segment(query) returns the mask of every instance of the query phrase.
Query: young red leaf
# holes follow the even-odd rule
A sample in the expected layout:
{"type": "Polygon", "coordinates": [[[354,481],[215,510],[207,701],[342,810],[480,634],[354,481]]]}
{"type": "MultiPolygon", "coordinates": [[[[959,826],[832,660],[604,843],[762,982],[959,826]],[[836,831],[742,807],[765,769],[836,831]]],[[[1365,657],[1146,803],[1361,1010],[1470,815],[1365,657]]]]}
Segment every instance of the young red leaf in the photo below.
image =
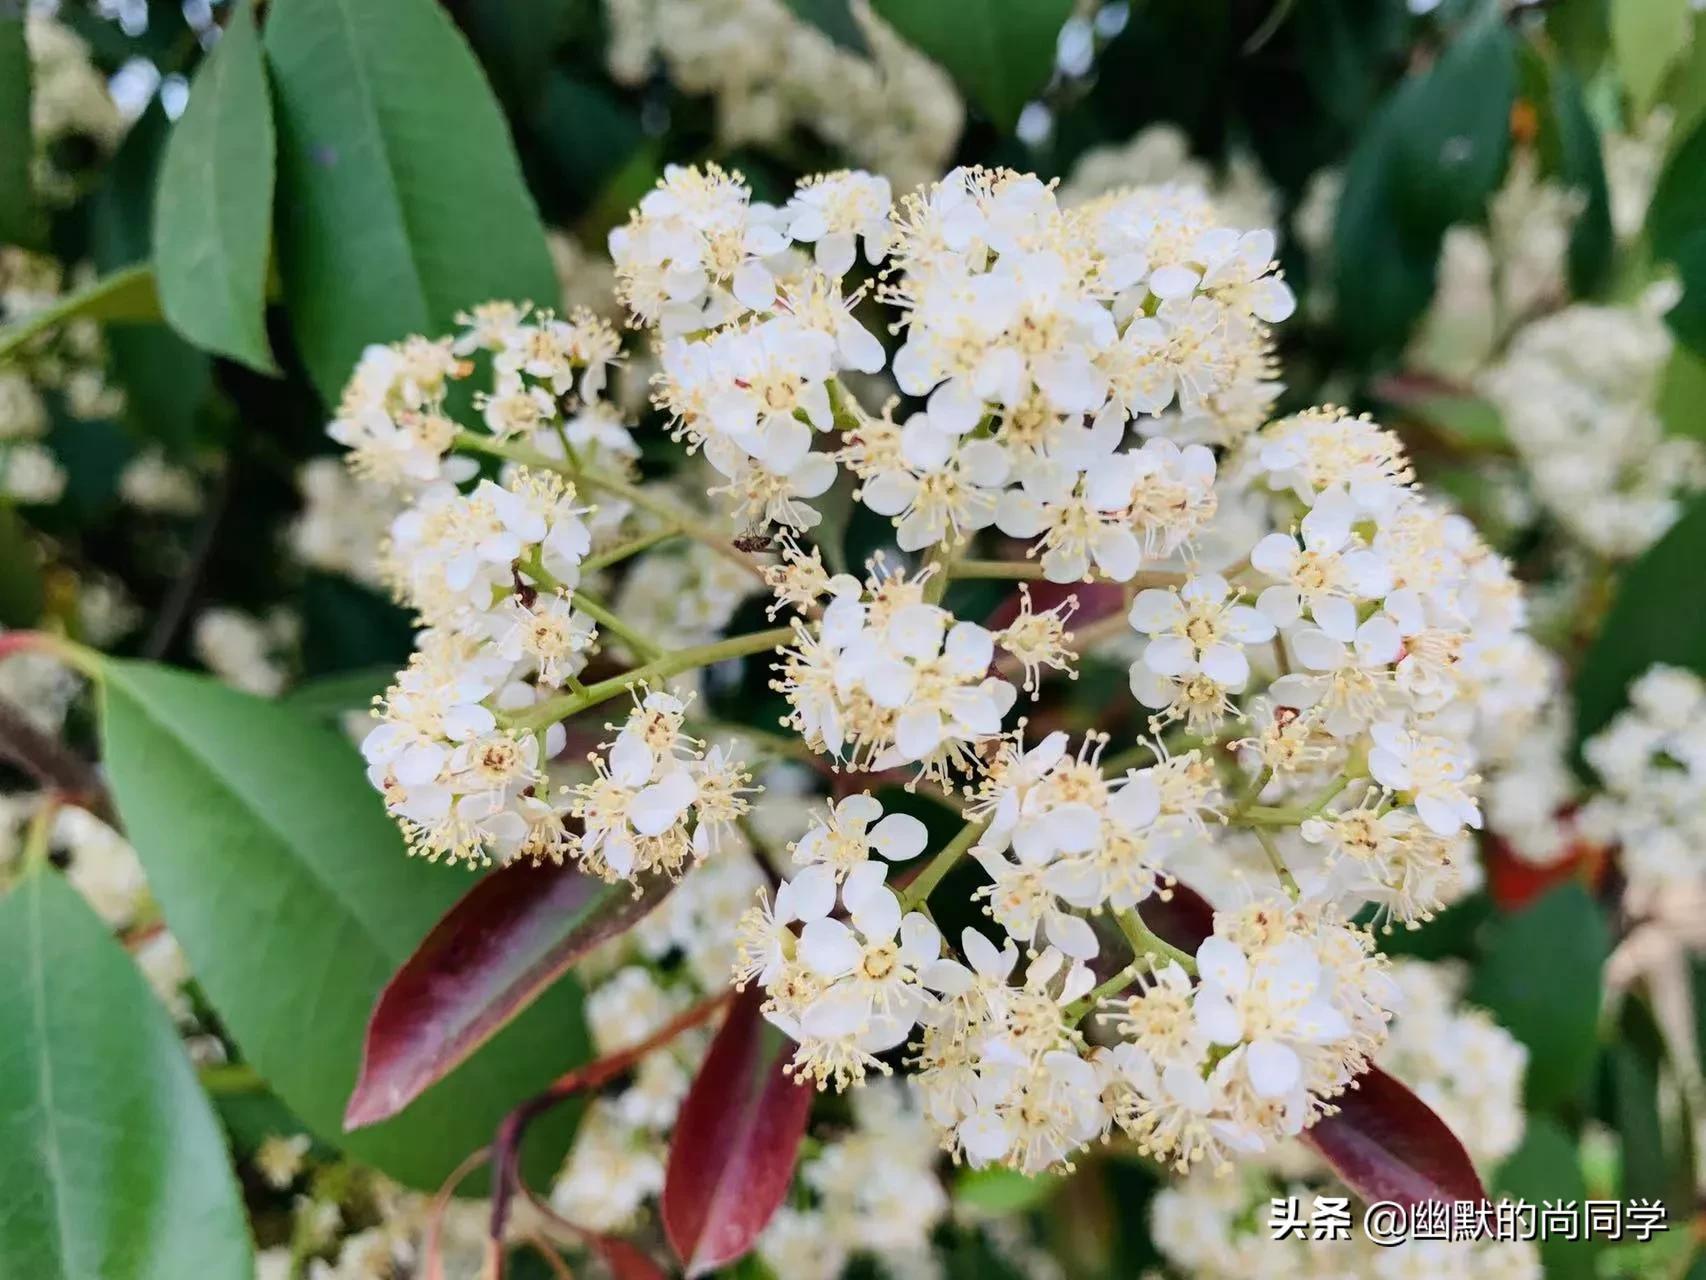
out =
{"type": "Polygon", "coordinates": [[[666,1232],[689,1277],[700,1276],[745,1254],[787,1194],[814,1090],[790,1080],[782,1071],[792,1044],[760,1014],[764,993],[753,987],[736,999],[681,1107],[669,1155],[662,1201],[662,1217],[666,1232]]]}
{"type": "Polygon", "coordinates": [[[344,1115],[346,1129],[358,1128],[393,1116],[474,1052],[596,945],[625,930],[656,906],[674,885],[666,876],[647,882],[638,898],[628,883],[608,884],[568,866],[515,863],[486,876],[440,920],[380,993],[368,1025],[360,1074],[344,1115]]]}
{"type": "Polygon", "coordinates": [[[1193,956],[1203,941],[1214,932],[1213,907],[1193,890],[1181,883],[1176,883],[1168,890],[1165,901],[1159,894],[1152,895],[1138,906],[1139,914],[1146,925],[1165,942],[1193,956]]]}
{"type": "Polygon", "coordinates": [[[615,1280],[666,1280],[666,1273],[650,1256],[633,1244],[615,1237],[591,1236],[588,1241],[599,1255],[615,1280]]]}
{"type": "Polygon", "coordinates": [[[1485,1190],[1463,1146],[1443,1121],[1405,1086],[1379,1068],[1371,1068],[1356,1081],[1356,1086],[1335,1100],[1341,1110],[1304,1131],[1304,1140],[1321,1154],[1350,1189],[1366,1202],[1391,1201],[1407,1206],[1426,1200],[1485,1200],[1485,1190]]]}

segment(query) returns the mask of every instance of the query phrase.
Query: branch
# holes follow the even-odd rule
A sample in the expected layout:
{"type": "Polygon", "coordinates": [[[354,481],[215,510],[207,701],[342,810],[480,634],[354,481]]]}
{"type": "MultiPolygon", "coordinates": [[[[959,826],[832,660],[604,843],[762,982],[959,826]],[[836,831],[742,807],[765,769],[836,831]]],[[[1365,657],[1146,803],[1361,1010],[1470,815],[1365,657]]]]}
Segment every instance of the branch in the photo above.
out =
{"type": "Polygon", "coordinates": [[[38,729],[11,703],[0,698],[0,756],[28,774],[39,787],[56,795],[60,801],[83,807],[111,826],[117,826],[117,816],[109,795],[95,768],[56,739],[38,729]]]}
{"type": "Polygon", "coordinates": [[[641,1042],[574,1069],[560,1077],[548,1089],[518,1105],[502,1120],[492,1147],[493,1179],[488,1246],[489,1271],[486,1280],[503,1280],[503,1255],[501,1243],[512,1199],[519,1187],[528,1198],[518,1164],[521,1143],[531,1122],[576,1094],[599,1087],[625,1072],[639,1060],[717,1014],[732,999],[733,990],[726,990],[683,1011],[641,1042]]]}

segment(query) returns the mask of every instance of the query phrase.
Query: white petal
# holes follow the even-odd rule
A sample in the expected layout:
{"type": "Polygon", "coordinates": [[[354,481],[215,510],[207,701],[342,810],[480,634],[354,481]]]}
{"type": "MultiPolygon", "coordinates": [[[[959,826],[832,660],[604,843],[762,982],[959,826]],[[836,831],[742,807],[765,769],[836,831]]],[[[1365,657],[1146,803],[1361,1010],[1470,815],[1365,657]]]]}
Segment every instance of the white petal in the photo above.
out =
{"type": "Polygon", "coordinates": [[[892,861],[909,860],[922,852],[928,839],[928,832],[924,823],[912,815],[896,813],[885,817],[870,830],[868,838],[873,848],[884,857],[892,861]]]}

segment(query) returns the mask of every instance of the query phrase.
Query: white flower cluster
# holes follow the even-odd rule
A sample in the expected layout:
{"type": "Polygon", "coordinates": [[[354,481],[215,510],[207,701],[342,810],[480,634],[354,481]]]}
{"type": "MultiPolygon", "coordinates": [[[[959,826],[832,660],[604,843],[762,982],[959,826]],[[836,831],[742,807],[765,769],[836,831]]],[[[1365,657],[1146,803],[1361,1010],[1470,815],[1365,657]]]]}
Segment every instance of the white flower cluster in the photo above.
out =
{"type": "Polygon", "coordinates": [[[235,688],[263,697],[276,697],[288,686],[291,676],[291,656],[300,638],[300,620],[287,610],[278,609],[261,618],[235,608],[216,606],[201,611],[194,620],[191,639],[196,656],[215,676],[235,688]]]}
{"type": "Polygon", "coordinates": [[[753,202],[737,174],[674,167],[610,241],[623,297],[636,318],[664,336],[659,398],[681,436],[706,452],[742,517],[810,530],[820,517],[809,501],[829,490],[842,463],[859,477],[863,502],[897,522],[902,549],[954,544],[989,525],[1035,543],[1048,578],[1066,583],[1096,573],[1128,581],[1146,558],[1172,555],[1215,514],[1215,460],[1209,449],[1163,437],[1126,450],[1126,420],[1139,414],[1143,430],[1219,442],[1241,437],[1263,421],[1279,387],[1271,378],[1267,325],[1291,313],[1292,294],[1272,272],[1273,235],[1225,228],[1204,196],[1181,187],[1118,192],[1064,211],[1047,185],[1010,171],[959,170],[892,210],[887,181],[849,171],[806,180],[782,209],[753,202]],[[854,313],[865,291],[845,284],[860,247],[870,265],[889,262],[879,298],[899,312],[906,337],[892,364],[899,388],[928,406],[903,422],[868,415],[838,382],[839,373],[880,371],[885,350],[854,313]],[[840,451],[813,451],[815,436],[841,431],[840,451]]]}
{"type": "Polygon", "coordinates": [[[345,576],[372,588],[386,585],[378,551],[400,509],[398,501],[384,501],[384,496],[362,486],[337,458],[325,457],[308,460],[300,469],[297,479],[304,507],[290,527],[288,537],[295,556],[308,567],[345,576]]]}
{"type": "Polygon", "coordinates": [[[1340,1190],[1281,1181],[1260,1170],[1247,1170],[1240,1176],[1220,1178],[1200,1173],[1162,1188],[1151,1204],[1149,1218],[1151,1236],[1164,1259],[1182,1273],[1204,1280],[1247,1280],[1250,1276],[1303,1277],[1322,1276],[1425,1277],[1429,1280],[1539,1280],[1544,1274],[1538,1248],[1529,1241],[1438,1241],[1414,1240],[1376,1245],[1357,1229],[1350,1241],[1310,1239],[1308,1230],[1278,1241],[1268,1225],[1271,1200],[1297,1196],[1303,1213],[1309,1215],[1316,1193],[1343,1196],[1340,1190]]]}
{"type": "Polygon", "coordinates": [[[935,1168],[940,1152],[923,1120],[917,1095],[906,1081],[876,1081],[852,1097],[852,1127],[827,1142],[801,1165],[799,1177],[812,1199],[806,1207],[782,1207],[758,1240],[757,1253],[777,1275],[796,1280],[837,1280],[855,1255],[873,1257],[888,1275],[935,1274],[930,1251],[931,1232],[948,1215],[948,1198],[935,1168]]]}
{"type": "Polygon", "coordinates": [[[610,880],[634,880],[657,871],[678,878],[694,860],[716,850],[733,822],[748,809],[749,774],[720,747],[709,748],[684,733],[685,704],[668,693],[657,692],[639,699],[604,756],[591,756],[595,778],[570,788],[569,816],[580,821],[581,833],[565,836],[566,848],[587,870],[610,880]]]}
{"type": "Polygon", "coordinates": [[[1582,753],[1599,778],[1603,790],[1590,799],[1577,817],[1581,829],[1594,840],[1619,846],[1619,864],[1631,890],[1647,894],[1697,884],[1706,874],[1706,684],[1697,673],[1674,667],[1657,664],[1636,680],[1629,690],[1630,705],[1584,745],[1582,753]]]}
{"type": "Polygon", "coordinates": [[[997,638],[979,624],[956,620],[950,612],[925,598],[929,578],[882,572],[880,566],[864,584],[846,574],[804,585],[803,592],[820,585],[831,600],[815,622],[795,621],[796,648],[785,651],[775,688],[787,697],[792,710],[787,722],[813,750],[825,752],[855,771],[872,771],[916,764],[923,774],[945,779],[950,766],[969,766],[978,746],[995,739],[1018,694],[1010,682],[989,674],[997,638]]]}
{"type": "MultiPolygon", "coordinates": [[[[632,930],[601,947],[576,967],[588,993],[584,1011],[596,1056],[610,1055],[643,1042],[696,1001],[725,988],[738,921],[764,877],[737,831],[723,855],[697,864],[665,899],[632,930]]],[[[595,1098],[577,1129],[574,1143],[550,1191],[551,1204],[564,1217],[589,1231],[616,1233],[629,1229],[662,1190],[669,1134],[710,1039],[707,1031],[696,1027],[639,1059],[624,1089],[595,1098]]]]}
{"type": "Polygon", "coordinates": [[[988,899],[988,912],[1010,937],[1033,948],[1042,940],[1078,962],[1093,959],[1100,949],[1093,927],[1081,912],[1124,911],[1147,899],[1167,876],[1166,869],[1181,846],[1205,837],[1205,817],[1216,816],[1216,777],[1195,750],[1110,781],[1099,764],[1105,741],[1088,738],[1076,755],[1068,750],[1068,735],[1056,731],[1027,752],[1014,740],[1003,741],[967,812],[986,815],[987,823],[971,851],[991,880],[979,894],[988,899]]]}
{"type": "Polygon", "coordinates": [[[27,11],[24,33],[30,60],[30,128],[34,145],[32,176],[36,189],[57,202],[70,203],[77,193],[77,174],[65,173],[61,166],[67,143],[78,139],[102,152],[111,151],[123,134],[125,122],[111,96],[104,75],[93,65],[85,40],[53,16],[32,6],[27,11]]]}
{"type": "Polygon", "coordinates": [[[682,92],[712,97],[717,135],[724,146],[789,144],[799,129],[810,130],[842,153],[888,176],[904,189],[934,178],[953,151],[961,131],[965,109],[945,71],[906,43],[861,0],[847,5],[867,50],[861,52],[834,41],[783,0],[605,0],[611,30],[607,58],[612,77],[622,84],[642,84],[659,62],[682,92]]]}
{"type": "Polygon", "coordinates": [[[1483,1010],[1461,1002],[1468,975],[1459,965],[1403,959],[1393,963],[1389,975],[1399,994],[1386,1048],[1377,1056],[1378,1065],[1408,1085],[1453,1130],[1478,1168],[1493,1169],[1520,1145],[1526,1122],[1521,1098],[1529,1050],[1483,1010]]]}
{"type": "Polygon", "coordinates": [[[1183,1171],[1204,1160],[1219,1167],[1233,1154],[1261,1153],[1277,1138],[1294,1136],[1333,1108],[1330,1100],[1349,1087],[1383,1042],[1395,992],[1368,934],[1332,917],[1275,897],[1216,915],[1216,934],[1203,942],[1194,957],[1200,981],[1194,986],[1176,961],[1157,969],[1138,994],[1114,1004],[1113,1021],[1123,1040],[1108,1056],[1116,1077],[1112,1117],[1147,1152],[1183,1171]]]}
{"type": "Polygon", "coordinates": [[[1654,294],[1631,306],[1575,305],[1526,326],[1515,335],[1503,359],[1479,378],[1481,389],[1497,407],[1542,505],[1571,535],[1596,552],[1613,557],[1634,556],[1658,539],[1676,519],[1688,495],[1706,484],[1706,451],[1698,441],[1667,434],[1657,408],[1660,386],[1675,343],[1661,315],[1669,300],[1654,294]]]}
{"type": "Polygon", "coordinates": [[[1414,925],[1464,889],[1469,833],[1481,825],[1479,768],[1547,698],[1517,583],[1466,522],[1422,496],[1393,434],[1330,407],[1264,425],[1276,392],[1267,329],[1293,309],[1267,234],[1225,227],[1204,195],[1179,187],[1114,192],[1069,210],[1035,177],[964,169],[894,207],[886,180],[851,171],[805,180],[783,206],[758,203],[734,173],[670,168],[611,242],[617,293],[658,346],[657,402],[676,437],[703,454],[749,530],[707,521],[624,478],[635,445],[600,395],[621,349],[608,324],[495,302],[473,311],[461,336],[369,350],[331,426],[359,477],[401,494],[381,568],[426,628],[365,745],[371,777],[421,853],[458,859],[568,857],[611,881],[692,872],[748,810],[746,769],[687,733],[688,702],[646,682],[779,647],[773,687],[788,703],[778,755],[825,755],[833,772],[904,771],[964,810],[964,829],[902,883],[931,840],[921,821],[846,791],[790,845],[790,875],[739,920],[734,973],[764,988],[766,1014],[795,1041],[791,1072],[842,1089],[907,1061],[936,1137],[959,1158],[1041,1172],[1117,1129],[1179,1169],[1271,1149],[1324,1115],[1383,1045],[1395,992],[1358,910],[1414,925]],[[1041,577],[1063,584],[1099,576],[1121,582],[1135,642],[1130,688],[1151,711],[1148,738],[1108,757],[1106,735],[1049,733],[1027,750],[1012,674],[1035,693],[1045,671],[1073,672],[1072,596],[1035,610],[1028,589],[985,626],[949,608],[955,576],[1041,577]],[[796,616],[789,628],[714,641],[737,599],[694,601],[680,572],[625,568],[623,601],[651,600],[640,628],[582,588],[582,575],[685,533],[697,547],[657,561],[711,559],[761,578],[796,616]],[[841,548],[810,545],[813,507],[846,468],[864,504],[893,521],[902,550],[932,551],[923,568],[873,556],[864,578],[824,567],[841,548]],[[1139,914],[1204,866],[1248,852],[1257,860],[1215,903],[1211,936],[1188,952],[1163,943],[1139,914]],[[636,704],[575,785],[554,789],[546,766],[567,744],[566,718],[631,688],[636,704]],[[839,379],[889,364],[865,312],[882,304],[898,312],[892,374],[914,411],[870,415],[839,379]],[[968,853],[992,930],[943,939],[927,900],[968,853]],[[596,621],[640,662],[626,676],[580,684],[596,621]],[[482,433],[451,421],[449,386],[483,366],[482,433]],[[961,560],[971,534],[994,528],[1041,562],[961,560]],[[589,512],[568,477],[620,500],[589,512]],[[484,477],[458,449],[504,460],[484,477]],[[1099,1009],[1105,1044],[1080,1028],[1099,1009]],[[861,260],[882,278],[848,285],[861,260]],[[660,650],[683,634],[704,648],[660,650]]]}

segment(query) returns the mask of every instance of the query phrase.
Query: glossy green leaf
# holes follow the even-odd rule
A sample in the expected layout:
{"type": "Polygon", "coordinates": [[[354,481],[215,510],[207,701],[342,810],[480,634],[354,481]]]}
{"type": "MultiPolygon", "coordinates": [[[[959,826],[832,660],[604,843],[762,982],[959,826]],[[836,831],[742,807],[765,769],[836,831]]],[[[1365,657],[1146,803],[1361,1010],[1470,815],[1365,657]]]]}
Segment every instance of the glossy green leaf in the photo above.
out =
{"type": "Polygon", "coordinates": [[[0,502],[0,627],[19,628],[33,626],[40,618],[44,600],[44,584],[40,556],[25,522],[9,503],[0,502]]]}
{"type": "Polygon", "coordinates": [[[21,13],[13,10],[0,13],[0,243],[38,244],[41,236],[41,217],[34,198],[32,174],[31,77],[24,19],[21,13]]]}
{"type": "Polygon", "coordinates": [[[1550,1107],[1582,1096],[1591,1078],[1598,1052],[1597,1026],[1601,994],[1601,972],[1608,950],[1607,928],[1599,910],[1580,883],[1572,882],[1556,887],[1533,904],[1490,924],[1491,942],[1476,971],[1469,1000],[1486,1008],[1530,1049],[1525,1093],[1532,1107],[1550,1107]]]}
{"type": "Polygon", "coordinates": [[[1673,264],[1683,286],[1684,296],[1666,319],[1680,339],[1697,351],[1706,353],[1706,119],[1696,123],[1691,133],[1674,148],[1658,181],[1648,213],[1647,228],[1655,259],[1673,264]]]}
{"type": "Polygon", "coordinates": [[[364,346],[416,334],[448,331],[457,311],[496,297],[554,301],[557,289],[540,219],[528,194],[503,117],[467,44],[436,0],[277,0],[266,23],[265,46],[276,95],[279,151],[278,266],[297,344],[323,398],[334,401],[364,346]]]}
{"type": "Polygon", "coordinates": [[[955,1178],[953,1195],[956,1202],[981,1213],[1000,1216],[1025,1212],[1046,1203],[1063,1185],[1061,1177],[1051,1174],[1027,1175],[999,1165],[979,1169],[963,1168],[955,1178]]]}
{"type": "Polygon", "coordinates": [[[1397,133],[1403,126],[1402,103],[1390,100],[1378,109],[1351,154],[1336,215],[1333,254],[1335,307],[1346,340],[1363,351],[1395,350],[1403,345],[1433,294],[1440,235],[1409,234],[1399,221],[1393,179],[1397,133]]]}
{"type": "Polygon", "coordinates": [[[1577,741],[1584,741],[1600,730],[1625,705],[1628,684],[1654,663],[1669,663],[1706,675],[1706,593],[1700,586],[1700,566],[1706,562],[1706,498],[1697,498],[1669,532],[1622,573],[1617,595],[1592,648],[1581,663],[1575,687],[1577,741]]]}
{"type": "Polygon", "coordinates": [[[834,43],[861,57],[870,57],[869,43],[852,10],[850,0],[784,0],[789,8],[798,18],[819,30],[834,43]]]}
{"type": "Polygon", "coordinates": [[[1687,53],[1692,28],[1690,0],[1611,0],[1609,24],[1613,55],[1634,116],[1645,116],[1656,100],[1671,68],[1687,53]]]}
{"type": "Polygon", "coordinates": [[[1585,202],[1571,227],[1568,263],[1571,285],[1579,293],[1590,296],[1606,280],[1615,247],[1608,188],[1598,132],[1588,110],[1578,79],[1566,66],[1550,67],[1546,83],[1550,109],[1543,122],[1540,142],[1548,169],[1559,177],[1565,185],[1582,194],[1585,202]]]}
{"type": "Polygon", "coordinates": [[[152,269],[146,263],[122,269],[105,276],[21,321],[0,330],[0,360],[4,359],[39,335],[52,331],[73,320],[83,318],[107,322],[150,321],[160,317],[159,301],[152,269]]]}
{"type": "Polygon", "coordinates": [[[1072,0],[874,0],[872,8],[908,41],[945,68],[973,102],[1002,130],[1011,132],[1023,107],[1046,86],[1054,68],[1058,33],[1073,8],[1072,0]]]}
{"type": "Polygon", "coordinates": [[[247,1224],[218,1123],[170,1021],[126,954],[91,910],[58,874],[44,868],[31,872],[0,903],[0,1164],[0,1274],[23,1280],[153,1280],[164,1277],[247,1280],[254,1268],[247,1224]]]}
{"type": "Polygon", "coordinates": [[[1659,393],[1658,412],[1667,434],[1706,440],[1706,357],[1687,347],[1678,346],[1673,352],[1664,372],[1659,393]]]}
{"type": "Polygon", "coordinates": [[[1675,145],[1655,188],[1647,217],[1647,227],[1655,256],[1662,260],[1674,259],[1683,244],[1706,228],[1706,121],[1702,121],[1686,137],[1675,145]]]}
{"type": "MultiPolygon", "coordinates": [[[[1508,1198],[1539,1205],[1545,1202],[1573,1203],[1588,1199],[1589,1192],[1580,1164],[1576,1145],[1556,1121],[1542,1113],[1530,1113],[1522,1143],[1500,1166],[1492,1181],[1494,1198],[1508,1198]]],[[[1568,1240],[1556,1233],[1540,1245],[1548,1280],[1594,1280],[1594,1258],[1599,1246],[1594,1240],[1568,1240]]]]}
{"type": "Polygon", "coordinates": [[[264,325],[274,178],[274,146],[271,108],[259,40],[247,0],[234,11],[217,45],[196,74],[185,111],[170,134],[160,169],[154,209],[154,254],[163,310],[172,327],[194,343],[268,373],[276,372],[264,325]]]}
{"type": "Polygon", "coordinates": [[[1517,48],[1515,38],[1503,21],[1484,20],[1459,35],[1427,72],[1406,82],[1397,92],[1397,122],[1390,139],[1394,150],[1392,177],[1397,200],[1395,212],[1415,232],[1433,237],[1450,224],[1479,219],[1488,196],[1497,188],[1505,172],[1510,146],[1510,115],[1517,85],[1517,48]]]}
{"type": "MultiPolygon", "coordinates": [[[[249,1061],[316,1135],[414,1185],[434,1188],[467,1153],[489,1141],[505,1111],[587,1056],[575,986],[559,983],[471,1059],[393,1121],[347,1136],[340,1131],[344,1106],[355,1082],[368,1015],[382,986],[470,882],[466,873],[411,858],[364,776],[361,760],[339,735],[280,705],[234,692],[211,681],[147,664],[115,661],[108,663],[103,731],[105,761],[118,807],[161,907],[207,994],[249,1061]]],[[[566,1116],[542,1121],[544,1143],[563,1135],[566,1116]]],[[[551,1153],[536,1144],[542,1173],[551,1153]]]]}

